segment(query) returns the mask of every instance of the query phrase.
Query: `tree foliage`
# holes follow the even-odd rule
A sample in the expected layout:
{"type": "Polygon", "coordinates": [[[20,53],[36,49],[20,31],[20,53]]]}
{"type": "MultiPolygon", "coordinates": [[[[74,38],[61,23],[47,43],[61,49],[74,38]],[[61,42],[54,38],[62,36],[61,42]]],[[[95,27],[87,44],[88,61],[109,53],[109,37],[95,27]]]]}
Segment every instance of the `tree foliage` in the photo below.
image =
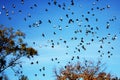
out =
{"type": "Polygon", "coordinates": [[[56,77],[56,80],[119,80],[116,76],[114,79],[110,73],[108,73],[104,72],[104,69],[106,68],[102,69],[104,64],[101,64],[101,61],[96,62],[98,63],[94,63],[91,61],[87,61],[86,59],[83,63],[77,62],[75,65],[71,64],[66,65],[65,67],[60,69],[59,74],[56,69],[54,72],[56,77]]]}
{"type": "Polygon", "coordinates": [[[19,80],[29,80],[27,76],[23,75],[22,74],[19,80]]]}
{"type": "MultiPolygon", "coordinates": [[[[19,65],[20,68],[22,68],[22,65],[20,61],[19,63],[19,59],[22,57],[27,56],[25,57],[30,58],[34,56],[35,55],[37,55],[37,51],[33,48],[32,47],[28,47],[26,43],[24,42],[25,34],[19,30],[15,31],[13,28],[9,28],[5,27],[2,25],[0,25],[0,73],[1,79],[3,78],[2,74],[9,68],[10,68],[16,73],[14,74],[18,74],[20,73],[19,71],[21,70],[17,70],[17,71],[13,68],[17,65],[19,65]]],[[[22,71],[21,72],[22,74],[22,71]]]]}

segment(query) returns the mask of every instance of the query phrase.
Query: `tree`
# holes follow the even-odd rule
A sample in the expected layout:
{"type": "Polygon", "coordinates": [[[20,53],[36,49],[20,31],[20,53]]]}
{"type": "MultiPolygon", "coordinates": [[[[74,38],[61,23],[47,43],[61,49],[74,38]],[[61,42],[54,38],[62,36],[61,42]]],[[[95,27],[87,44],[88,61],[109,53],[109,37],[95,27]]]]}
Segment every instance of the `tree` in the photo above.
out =
{"type": "Polygon", "coordinates": [[[118,78],[112,78],[111,74],[109,73],[104,72],[105,67],[103,70],[102,68],[104,64],[101,64],[101,61],[98,61],[96,64],[91,61],[89,61],[85,60],[83,63],[77,62],[77,64],[73,65],[74,64],[69,64],[65,66],[65,67],[60,69],[59,74],[55,68],[55,71],[54,71],[56,78],[56,80],[82,80],[80,79],[85,80],[118,80],[118,78]]]}
{"type": "Polygon", "coordinates": [[[23,75],[21,75],[20,80],[29,80],[27,76],[23,75]]]}
{"type": "Polygon", "coordinates": [[[18,60],[21,60],[19,59],[25,56],[28,58],[31,58],[35,55],[37,55],[37,51],[33,48],[32,47],[28,47],[26,43],[23,41],[25,37],[25,34],[19,30],[15,31],[14,30],[13,28],[8,28],[2,25],[0,25],[0,78],[1,78],[0,80],[2,80],[5,76],[1,74],[4,74],[5,70],[7,70],[9,68],[13,70],[15,74],[16,75],[21,73],[22,75],[22,71],[20,69],[16,70],[15,67],[17,65],[20,67],[18,68],[22,68],[22,63],[18,60]]]}

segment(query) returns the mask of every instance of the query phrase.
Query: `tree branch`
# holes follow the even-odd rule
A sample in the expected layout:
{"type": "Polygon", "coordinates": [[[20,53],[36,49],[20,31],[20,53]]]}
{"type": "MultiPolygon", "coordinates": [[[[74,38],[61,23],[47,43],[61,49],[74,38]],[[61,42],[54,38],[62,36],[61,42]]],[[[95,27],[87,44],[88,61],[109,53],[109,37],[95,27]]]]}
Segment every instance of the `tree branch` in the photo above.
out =
{"type": "Polygon", "coordinates": [[[18,55],[20,56],[16,56],[18,57],[13,61],[9,63],[9,65],[4,68],[0,70],[0,74],[1,73],[8,68],[15,65],[16,64],[18,63],[14,63],[22,57],[23,56],[18,55]]]}

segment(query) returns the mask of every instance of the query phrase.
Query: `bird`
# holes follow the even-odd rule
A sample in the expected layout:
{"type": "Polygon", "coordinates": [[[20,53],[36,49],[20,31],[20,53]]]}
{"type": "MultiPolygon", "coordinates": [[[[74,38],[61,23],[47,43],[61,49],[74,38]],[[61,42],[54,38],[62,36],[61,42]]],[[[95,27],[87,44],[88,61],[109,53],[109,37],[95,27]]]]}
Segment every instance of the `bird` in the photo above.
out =
{"type": "Polygon", "coordinates": [[[30,8],[31,9],[33,9],[32,5],[30,8]]]}
{"type": "Polygon", "coordinates": [[[58,4],[58,7],[61,8],[61,6],[62,5],[58,4]]]}
{"type": "Polygon", "coordinates": [[[95,39],[91,39],[92,43],[94,40],[95,39]]]}
{"type": "Polygon", "coordinates": [[[8,16],[8,20],[11,20],[13,18],[9,17],[8,16]]]}
{"type": "Polygon", "coordinates": [[[13,6],[11,7],[16,8],[16,5],[14,4],[11,5],[13,6]]]}
{"type": "Polygon", "coordinates": [[[63,21],[63,20],[62,16],[59,20],[62,21],[63,21]]]}
{"type": "Polygon", "coordinates": [[[90,14],[89,10],[87,13],[88,14],[90,14]]]}
{"type": "Polygon", "coordinates": [[[89,22],[89,19],[87,18],[84,19],[88,22],[89,22]]]}
{"type": "Polygon", "coordinates": [[[42,24],[42,20],[39,20],[38,23],[41,24],[42,24]]]}
{"type": "Polygon", "coordinates": [[[41,68],[44,70],[45,70],[45,67],[41,68]]]}
{"type": "Polygon", "coordinates": [[[79,59],[79,56],[77,56],[77,59],[79,59]]]}
{"type": "Polygon", "coordinates": [[[46,13],[48,10],[49,9],[45,9],[46,13]]]}
{"type": "Polygon", "coordinates": [[[6,9],[4,5],[2,6],[2,10],[5,10],[6,9]]]}
{"type": "Polygon", "coordinates": [[[107,5],[107,8],[110,8],[110,5],[107,5]]]}
{"type": "Polygon", "coordinates": [[[23,12],[21,11],[23,10],[18,10],[19,13],[23,12]]]}
{"type": "Polygon", "coordinates": [[[85,46],[83,45],[82,44],[82,49],[85,50],[86,50],[85,46]]]}
{"type": "Polygon", "coordinates": [[[57,60],[57,58],[54,59],[57,60]]]}
{"type": "Polygon", "coordinates": [[[45,76],[45,74],[42,75],[45,76]]]}
{"type": "Polygon", "coordinates": [[[25,16],[24,21],[27,21],[26,17],[25,16]]]}
{"type": "Polygon", "coordinates": [[[24,0],[21,0],[21,4],[24,4],[24,0]]]}
{"type": "Polygon", "coordinates": [[[93,9],[95,8],[91,8],[91,11],[95,10],[93,9]]]}
{"type": "Polygon", "coordinates": [[[74,0],[71,0],[71,5],[74,6],[74,0]]]}
{"type": "Polygon", "coordinates": [[[69,23],[73,23],[75,22],[71,19],[69,19],[68,23],[71,24],[69,23]]]}
{"type": "Polygon", "coordinates": [[[48,20],[49,23],[51,23],[51,20],[48,20]]]}
{"type": "Polygon", "coordinates": [[[42,33],[42,37],[45,37],[45,35],[46,34],[42,33]]]}
{"type": "Polygon", "coordinates": [[[53,57],[51,60],[52,61],[54,61],[53,57]]]}
{"type": "Polygon", "coordinates": [[[110,56],[107,57],[110,58],[110,56]]]}
{"type": "Polygon", "coordinates": [[[110,54],[110,51],[106,52],[109,54],[110,54]]]}
{"type": "Polygon", "coordinates": [[[84,17],[83,13],[81,16],[84,17]]]}
{"type": "Polygon", "coordinates": [[[100,44],[100,48],[103,48],[102,44],[101,46],[100,44]]]}
{"type": "Polygon", "coordinates": [[[56,32],[53,32],[54,35],[56,35],[56,32]]]}
{"type": "Polygon", "coordinates": [[[62,7],[63,10],[65,10],[65,7],[62,7]]]}
{"type": "Polygon", "coordinates": [[[98,22],[98,18],[96,18],[96,22],[98,22]]]}
{"type": "Polygon", "coordinates": [[[39,69],[40,72],[43,70],[39,69]]]}
{"type": "Polygon", "coordinates": [[[57,46],[58,45],[61,43],[57,42],[57,46]]]}
{"type": "Polygon", "coordinates": [[[31,14],[29,13],[28,12],[28,17],[31,18],[31,14]]]}
{"type": "Polygon", "coordinates": [[[98,50],[98,54],[99,53],[102,51],[98,50]]]}
{"type": "Polygon", "coordinates": [[[78,52],[80,52],[80,49],[78,49],[78,52]]]}
{"type": "Polygon", "coordinates": [[[64,41],[65,45],[67,42],[65,39],[64,41]]]}
{"type": "Polygon", "coordinates": [[[50,46],[53,48],[54,48],[54,45],[50,46]]]}
{"type": "Polygon", "coordinates": [[[35,44],[35,42],[32,43],[35,44]]]}
{"type": "Polygon", "coordinates": [[[34,7],[37,7],[37,4],[34,4],[34,7]]]}
{"type": "Polygon", "coordinates": [[[75,12],[70,13],[73,15],[74,13],[75,12]]]}
{"type": "Polygon", "coordinates": [[[70,15],[66,14],[66,17],[69,18],[69,16],[70,15]]]}
{"type": "Polygon", "coordinates": [[[66,47],[67,48],[69,48],[68,44],[66,47]]]}
{"type": "Polygon", "coordinates": [[[40,62],[36,61],[36,65],[37,64],[40,62]]]}
{"type": "Polygon", "coordinates": [[[57,3],[56,0],[54,0],[54,5],[58,4],[57,3]]]}
{"type": "Polygon", "coordinates": [[[49,3],[48,1],[48,5],[51,5],[50,1],[49,3]]]}
{"type": "Polygon", "coordinates": [[[95,14],[92,14],[92,16],[95,16],[95,14]]]}
{"type": "Polygon", "coordinates": [[[33,63],[35,62],[31,62],[31,65],[35,64],[33,63]]]}

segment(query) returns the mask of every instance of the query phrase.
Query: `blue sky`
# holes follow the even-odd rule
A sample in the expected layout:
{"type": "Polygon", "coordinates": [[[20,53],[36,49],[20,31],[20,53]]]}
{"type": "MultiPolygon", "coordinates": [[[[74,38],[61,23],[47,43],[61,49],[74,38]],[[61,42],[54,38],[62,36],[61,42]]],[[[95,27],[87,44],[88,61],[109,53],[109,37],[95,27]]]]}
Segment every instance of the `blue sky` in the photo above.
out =
{"type": "MultiPolygon", "coordinates": [[[[14,27],[16,31],[18,29],[26,33],[26,37],[25,41],[29,44],[28,45],[33,47],[38,50],[39,56],[37,56],[30,60],[25,58],[22,58],[23,64],[23,70],[26,75],[31,79],[29,80],[53,80],[55,79],[54,74],[53,72],[54,68],[60,68],[62,67],[70,61],[70,62],[74,63],[78,61],[82,61],[84,59],[93,60],[91,61],[96,61],[99,59],[103,61],[103,63],[106,63],[106,67],[107,67],[106,71],[109,72],[114,75],[120,77],[120,65],[119,61],[120,55],[119,51],[120,45],[119,40],[120,42],[120,23],[119,25],[120,19],[119,0],[99,0],[98,2],[95,0],[74,0],[74,6],[70,5],[71,4],[70,0],[56,0],[58,5],[54,5],[53,2],[55,0],[25,0],[23,5],[20,0],[0,0],[0,24],[2,24],[8,27],[14,27]],[[84,39],[84,43],[81,43],[85,46],[86,50],[86,51],[81,48],[81,46],[77,47],[80,43],[82,37],[84,39]],[[87,36],[86,34],[86,30],[91,30],[89,29],[93,28],[92,32],[94,32],[94,36],[90,33],[89,32],[87,36]],[[58,7],[59,3],[63,8],[63,3],[67,4],[64,11],[63,9],[58,7]],[[39,64],[30,65],[31,61],[35,63],[37,61],[39,61],[39,64]],[[103,41],[105,42],[103,43],[98,41],[106,37],[107,37],[107,39],[103,41]],[[45,71],[39,72],[39,69],[43,68],[44,66],[46,69],[45,71]],[[107,52],[110,51],[113,55],[109,58],[107,52]],[[72,23],[68,24],[69,19],[73,19],[74,23],[72,23]],[[82,33],[79,32],[75,34],[74,31],[78,31],[82,29],[82,33]],[[51,48],[52,44],[51,40],[53,40],[54,44],[54,48],[51,48]],[[51,58],[55,59],[55,58],[59,59],[53,62],[52,63],[51,58]],[[75,48],[75,47],[79,48],[81,52],[78,52],[75,48]],[[75,59],[72,62],[71,60],[71,59],[74,55],[75,59]],[[41,20],[43,24],[38,24],[39,20],[41,20]],[[76,40],[71,40],[72,37],[78,39],[76,40]],[[8,15],[10,16],[6,16],[6,12],[8,9],[8,15]],[[104,49],[100,49],[100,45],[102,45],[104,49]],[[90,20],[88,22],[84,19],[87,18],[90,20]],[[108,26],[110,25],[109,29],[106,29],[107,24],[108,26]],[[80,60],[76,59],[77,56],[79,56],[80,60]],[[51,23],[48,23],[48,20],[51,20],[51,23]],[[101,53],[98,53],[98,50],[101,50],[101,53]],[[99,56],[104,53],[105,54],[101,57],[99,56]],[[66,14],[68,14],[69,18],[66,17],[66,14]],[[48,2],[52,3],[50,4],[52,5],[48,5],[48,2]],[[114,21],[110,21],[110,19],[114,19],[114,21]],[[34,24],[38,25],[36,26],[31,26],[34,24]],[[96,27],[100,28],[98,29],[100,30],[96,30],[96,27]],[[42,37],[42,34],[46,35],[44,36],[46,37],[42,37]],[[116,38],[113,42],[112,38],[116,38]],[[92,43],[91,39],[95,39],[92,43]],[[64,41],[68,41],[65,45],[64,41]],[[90,43],[90,45],[86,45],[86,43],[90,43]],[[15,8],[11,7],[13,6],[11,5],[16,6],[15,8]],[[92,12],[91,8],[95,9],[92,12]],[[36,3],[37,7],[33,5],[36,3]],[[33,75],[37,74],[37,76],[36,77],[33,75]],[[108,9],[107,6],[111,6],[108,9]],[[5,7],[5,10],[1,9],[5,7]],[[31,6],[34,9],[30,9],[31,6]],[[11,20],[7,19],[11,17],[11,20]],[[61,22],[60,19],[64,19],[61,22]],[[55,31],[56,35],[53,35],[55,31]],[[112,42],[109,45],[108,42],[112,42]],[[66,46],[70,46],[67,49],[66,46]],[[111,47],[115,47],[112,50],[111,47]],[[104,7],[105,9],[101,11],[104,7]],[[47,9],[49,11],[44,11],[47,9]],[[23,12],[18,12],[21,10],[23,12]],[[91,16],[94,14],[96,16],[91,16]],[[95,38],[98,36],[100,38],[95,38]],[[59,45],[56,44],[59,42],[59,45]],[[45,77],[42,75],[45,74],[45,77]],[[86,13],[90,12],[90,14],[86,13]],[[27,16],[31,15],[31,17],[27,16]],[[24,20],[26,17],[26,21],[24,20]],[[97,23],[96,19],[98,19],[97,23]],[[29,25],[31,25],[30,29],[29,25]],[[86,26],[90,25],[90,27],[86,26]],[[99,7],[99,9],[96,8],[99,7]],[[84,17],[81,16],[84,15],[84,17]],[[78,19],[78,21],[75,20],[78,19]],[[32,43],[35,42],[35,44],[32,43]],[[76,53],[73,52],[76,51],[76,53]],[[68,53],[68,55],[65,54],[68,53]],[[109,22],[108,24],[106,23],[109,22]],[[77,26],[80,25],[82,26],[77,26]],[[60,62],[59,64],[57,63],[60,62]]],[[[11,70],[9,68],[6,72],[11,80],[16,80],[11,70]]]]}

